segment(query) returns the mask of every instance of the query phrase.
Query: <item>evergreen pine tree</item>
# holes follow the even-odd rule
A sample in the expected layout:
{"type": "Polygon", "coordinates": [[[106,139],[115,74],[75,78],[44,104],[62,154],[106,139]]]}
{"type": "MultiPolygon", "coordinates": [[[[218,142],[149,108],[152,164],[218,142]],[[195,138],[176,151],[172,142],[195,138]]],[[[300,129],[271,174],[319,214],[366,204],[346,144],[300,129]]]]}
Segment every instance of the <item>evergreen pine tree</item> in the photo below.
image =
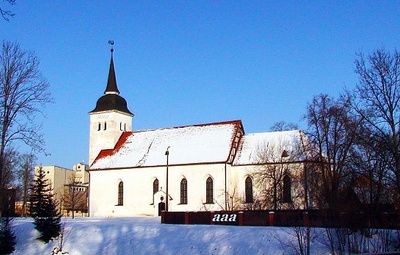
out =
{"type": "Polygon", "coordinates": [[[11,222],[12,224],[12,219],[8,217],[2,217],[0,221],[0,255],[2,255],[11,254],[15,249],[16,241],[16,237],[12,229],[11,222]]]}
{"type": "Polygon", "coordinates": [[[58,205],[54,199],[50,183],[45,177],[44,171],[40,168],[32,186],[30,199],[31,203],[31,214],[34,219],[34,223],[35,227],[41,234],[38,239],[43,241],[47,243],[54,238],[58,236],[61,230],[61,215],[57,208],[57,204],[58,205]]]}

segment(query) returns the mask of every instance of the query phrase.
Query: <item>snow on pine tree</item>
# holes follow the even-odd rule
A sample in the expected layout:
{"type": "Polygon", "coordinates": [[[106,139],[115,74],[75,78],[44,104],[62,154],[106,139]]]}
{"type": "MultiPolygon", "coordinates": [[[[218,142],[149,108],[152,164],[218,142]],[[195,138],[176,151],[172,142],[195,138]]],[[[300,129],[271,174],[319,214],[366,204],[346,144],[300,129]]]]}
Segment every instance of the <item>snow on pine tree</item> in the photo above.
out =
{"type": "Polygon", "coordinates": [[[31,215],[34,219],[35,229],[40,232],[40,236],[38,239],[43,241],[43,242],[47,243],[54,238],[58,237],[61,230],[61,215],[57,207],[58,203],[54,199],[54,197],[49,180],[45,178],[45,174],[41,166],[35,178],[33,186],[31,188],[31,197],[30,195],[31,208],[30,209],[31,215]]]}

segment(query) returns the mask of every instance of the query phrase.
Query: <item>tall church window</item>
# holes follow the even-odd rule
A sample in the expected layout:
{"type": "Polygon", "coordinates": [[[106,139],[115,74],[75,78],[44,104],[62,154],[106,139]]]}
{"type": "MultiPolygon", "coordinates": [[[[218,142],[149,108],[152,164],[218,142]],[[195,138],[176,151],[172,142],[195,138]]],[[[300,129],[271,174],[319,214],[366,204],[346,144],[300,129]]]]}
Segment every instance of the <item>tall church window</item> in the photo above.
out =
{"type": "Polygon", "coordinates": [[[252,179],[249,177],[247,177],[245,181],[245,203],[252,203],[253,201],[253,188],[252,179]]]}
{"type": "Polygon", "coordinates": [[[206,181],[206,203],[209,204],[213,203],[213,181],[211,177],[208,177],[206,181]]]}
{"type": "Polygon", "coordinates": [[[123,205],[123,183],[121,180],[118,185],[118,205],[123,205]]]}
{"type": "Polygon", "coordinates": [[[153,194],[157,193],[159,190],[159,183],[158,179],[155,179],[153,182],[153,194]]]}
{"type": "Polygon", "coordinates": [[[187,181],[184,177],[181,181],[180,186],[180,203],[183,204],[187,204],[187,181]]]}
{"type": "Polygon", "coordinates": [[[287,203],[292,201],[291,194],[291,177],[290,179],[289,175],[285,175],[283,179],[283,196],[282,198],[283,202],[287,203]]]}

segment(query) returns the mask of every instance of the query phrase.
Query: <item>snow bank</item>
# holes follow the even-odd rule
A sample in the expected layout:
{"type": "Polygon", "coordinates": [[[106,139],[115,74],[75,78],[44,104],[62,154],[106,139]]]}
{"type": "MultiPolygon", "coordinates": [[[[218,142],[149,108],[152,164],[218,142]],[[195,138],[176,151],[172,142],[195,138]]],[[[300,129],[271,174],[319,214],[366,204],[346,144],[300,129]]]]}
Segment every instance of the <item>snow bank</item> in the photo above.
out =
{"type": "MultiPolygon", "coordinates": [[[[65,226],[65,242],[63,251],[67,251],[71,255],[105,254],[109,255],[118,254],[124,255],[129,254],[281,254],[289,252],[293,254],[294,250],[290,247],[290,243],[296,243],[294,236],[288,228],[223,226],[209,225],[176,225],[160,224],[160,217],[135,217],[133,218],[87,218],[63,219],[65,226]]],[[[59,244],[57,240],[46,244],[36,240],[38,233],[33,227],[32,219],[25,219],[15,218],[14,223],[17,239],[17,244],[15,254],[51,254],[52,249],[59,244]]],[[[318,243],[313,246],[312,254],[328,254],[327,249],[318,243]]]]}

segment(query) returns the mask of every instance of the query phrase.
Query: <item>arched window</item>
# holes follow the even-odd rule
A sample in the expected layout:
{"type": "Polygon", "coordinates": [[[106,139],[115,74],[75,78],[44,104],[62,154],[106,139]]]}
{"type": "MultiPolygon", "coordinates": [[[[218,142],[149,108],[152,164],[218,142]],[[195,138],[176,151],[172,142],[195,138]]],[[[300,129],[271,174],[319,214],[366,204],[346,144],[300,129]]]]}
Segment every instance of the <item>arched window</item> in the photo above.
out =
{"type": "Polygon", "coordinates": [[[180,203],[183,204],[187,204],[187,181],[184,177],[181,181],[180,186],[180,203]]]}
{"type": "Polygon", "coordinates": [[[118,185],[118,205],[123,205],[123,183],[121,180],[118,185]]]}
{"type": "Polygon", "coordinates": [[[291,177],[290,179],[289,175],[285,175],[283,179],[283,196],[282,198],[283,202],[284,202],[289,203],[287,202],[292,202],[291,195],[291,177]]]}
{"type": "Polygon", "coordinates": [[[159,190],[159,183],[158,179],[155,179],[153,182],[153,194],[157,193],[159,190]]]}
{"type": "Polygon", "coordinates": [[[252,203],[253,201],[253,190],[252,179],[249,177],[247,177],[245,181],[245,203],[252,203]]]}
{"type": "Polygon", "coordinates": [[[206,203],[209,204],[213,203],[213,181],[211,177],[208,177],[206,181],[206,203]]]}

